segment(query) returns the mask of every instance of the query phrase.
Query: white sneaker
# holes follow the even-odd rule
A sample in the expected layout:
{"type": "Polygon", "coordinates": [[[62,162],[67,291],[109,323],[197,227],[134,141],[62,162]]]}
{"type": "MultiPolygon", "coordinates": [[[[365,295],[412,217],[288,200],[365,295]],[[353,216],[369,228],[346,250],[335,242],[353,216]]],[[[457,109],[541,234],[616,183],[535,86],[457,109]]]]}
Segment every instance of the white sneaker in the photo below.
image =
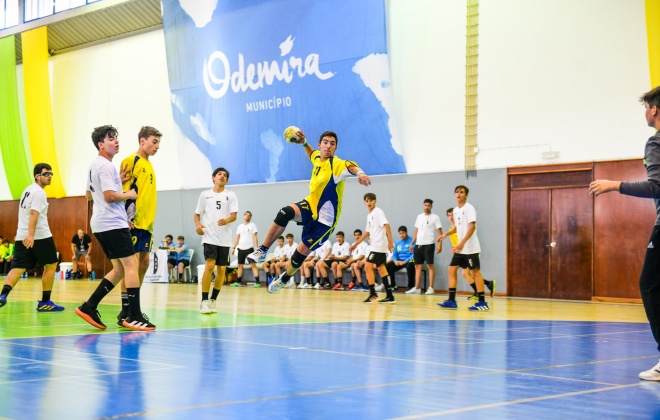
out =
{"type": "Polygon", "coordinates": [[[434,295],[435,293],[434,294],[434,289],[430,287],[426,290],[425,295],[434,295]]]}
{"type": "Polygon", "coordinates": [[[320,290],[320,283],[316,283],[313,287],[313,289],[318,290],[320,290]]]}
{"type": "Polygon", "coordinates": [[[385,289],[382,283],[377,285],[376,286],[375,288],[376,292],[384,292],[385,290],[385,289]]]}
{"type": "Polygon", "coordinates": [[[421,294],[421,290],[417,288],[411,288],[411,289],[405,292],[405,294],[412,294],[410,295],[417,294],[421,294]]]}
{"type": "Polygon", "coordinates": [[[209,300],[210,304],[210,312],[213,313],[217,313],[216,301],[215,299],[211,299],[209,300]]]}
{"type": "Polygon", "coordinates": [[[209,300],[202,300],[200,306],[200,313],[204,314],[208,314],[212,312],[209,300]]]}
{"type": "Polygon", "coordinates": [[[646,371],[639,373],[639,378],[643,380],[652,381],[660,381],[660,362],[658,362],[654,367],[646,371]]]}
{"type": "Polygon", "coordinates": [[[313,288],[310,283],[305,282],[302,288],[305,289],[311,289],[313,288]]]}
{"type": "Polygon", "coordinates": [[[297,289],[304,289],[306,284],[306,281],[301,281],[297,287],[297,289]]]}
{"type": "Polygon", "coordinates": [[[266,257],[267,253],[262,251],[259,247],[257,250],[247,255],[246,258],[248,262],[253,262],[258,264],[264,262],[266,257]]]}
{"type": "Polygon", "coordinates": [[[294,279],[292,276],[289,281],[288,281],[284,287],[286,289],[294,289],[296,288],[296,284],[294,279]]]}
{"type": "Polygon", "coordinates": [[[281,288],[285,286],[283,282],[281,281],[281,277],[285,274],[281,274],[280,277],[272,281],[268,286],[268,292],[272,294],[278,292],[281,288]]]}

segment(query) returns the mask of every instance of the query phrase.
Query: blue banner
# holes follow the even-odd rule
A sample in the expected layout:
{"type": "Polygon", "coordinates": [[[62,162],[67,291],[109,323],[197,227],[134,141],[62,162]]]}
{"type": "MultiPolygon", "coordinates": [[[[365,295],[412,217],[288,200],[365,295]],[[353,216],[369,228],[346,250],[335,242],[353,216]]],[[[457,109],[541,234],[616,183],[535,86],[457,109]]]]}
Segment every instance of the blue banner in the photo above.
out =
{"type": "Polygon", "coordinates": [[[232,184],[285,181],[308,179],[311,167],[301,147],[285,143],[282,134],[285,128],[292,125],[302,128],[311,145],[316,147],[320,134],[327,130],[335,131],[339,137],[337,155],[345,159],[356,160],[368,175],[404,173],[405,167],[395,127],[386,40],[384,0],[163,0],[163,22],[174,119],[180,130],[209,160],[213,168],[223,166],[230,171],[232,184]]]}

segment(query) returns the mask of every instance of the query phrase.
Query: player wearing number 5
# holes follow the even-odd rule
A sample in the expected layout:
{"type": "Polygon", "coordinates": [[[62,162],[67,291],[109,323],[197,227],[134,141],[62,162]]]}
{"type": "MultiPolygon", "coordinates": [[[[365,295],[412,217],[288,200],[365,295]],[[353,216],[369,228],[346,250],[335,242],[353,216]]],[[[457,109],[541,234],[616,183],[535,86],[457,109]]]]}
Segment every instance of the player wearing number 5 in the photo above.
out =
{"type": "Polygon", "coordinates": [[[197,233],[203,236],[202,241],[204,250],[205,268],[202,277],[202,301],[200,305],[200,313],[206,313],[217,312],[215,301],[222,287],[225,277],[226,268],[229,264],[229,252],[232,245],[232,230],[229,224],[235,221],[238,210],[238,201],[235,193],[224,188],[228,182],[229,172],[224,168],[216,168],[213,173],[212,178],[214,187],[201,193],[195,210],[194,219],[197,233]],[[212,295],[209,300],[209,293],[212,273],[216,266],[218,267],[212,295]]]}
{"type": "Polygon", "coordinates": [[[304,133],[300,130],[296,130],[295,139],[289,136],[290,128],[285,131],[285,139],[291,143],[297,143],[302,145],[313,166],[310,184],[310,193],[306,198],[298,202],[283,207],[276,216],[261,246],[254,252],[247,257],[248,261],[259,263],[264,261],[269,247],[284,231],[288,223],[292,220],[303,226],[303,231],[300,243],[289,261],[286,272],[268,286],[269,293],[276,293],[296,272],[310,253],[322,245],[332,233],[339,219],[342,204],[344,188],[344,181],[349,175],[357,176],[359,183],[366,186],[370,185],[370,179],[355,162],[344,160],[334,155],[338,145],[338,138],[334,132],[328,131],[321,133],[317,150],[307,143],[304,133]]]}

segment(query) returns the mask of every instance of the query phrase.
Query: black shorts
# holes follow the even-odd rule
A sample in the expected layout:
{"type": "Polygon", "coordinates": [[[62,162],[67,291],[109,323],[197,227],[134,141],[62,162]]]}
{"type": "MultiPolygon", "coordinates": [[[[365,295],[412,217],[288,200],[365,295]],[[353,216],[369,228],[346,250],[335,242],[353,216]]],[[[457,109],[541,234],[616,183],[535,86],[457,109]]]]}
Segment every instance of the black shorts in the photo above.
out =
{"type": "Polygon", "coordinates": [[[119,259],[135,255],[132,238],[128,228],[117,229],[101,232],[95,232],[94,234],[101,246],[105,254],[108,259],[119,259]]]}
{"type": "Polygon", "coordinates": [[[229,247],[220,246],[203,243],[204,251],[204,256],[205,260],[215,260],[215,266],[228,266],[230,260],[229,247]]]}
{"type": "Polygon", "coordinates": [[[152,244],[152,235],[150,231],[135,228],[130,231],[135,252],[150,252],[152,244]]]}
{"type": "Polygon", "coordinates": [[[188,267],[190,265],[190,261],[185,259],[180,259],[182,260],[178,260],[178,264],[183,264],[184,267],[188,267]]]}
{"type": "Polygon", "coordinates": [[[414,254],[414,258],[415,264],[422,264],[425,262],[430,265],[434,263],[435,248],[435,244],[428,244],[424,245],[418,245],[413,248],[414,254]]]}
{"type": "Polygon", "coordinates": [[[42,267],[46,265],[58,263],[57,253],[53,237],[45,238],[44,239],[36,240],[31,248],[26,248],[20,240],[15,242],[14,256],[11,262],[11,268],[31,269],[37,267],[42,267]]]}
{"type": "Polygon", "coordinates": [[[459,266],[465,269],[480,269],[480,265],[479,254],[454,254],[450,263],[450,266],[459,266]]]}
{"type": "Polygon", "coordinates": [[[254,248],[250,248],[245,250],[238,249],[238,257],[237,255],[238,260],[238,264],[241,265],[245,264],[247,255],[248,255],[253,252],[254,252],[254,248]]]}
{"type": "Polygon", "coordinates": [[[177,259],[168,259],[168,264],[173,266],[177,265],[177,259]]]}
{"type": "Polygon", "coordinates": [[[387,254],[385,253],[379,252],[375,252],[371,251],[367,258],[367,262],[375,264],[377,268],[378,267],[385,264],[387,259],[387,254]]]}
{"type": "Polygon", "coordinates": [[[327,259],[323,261],[328,267],[332,267],[331,266],[334,261],[332,260],[327,259]]]}

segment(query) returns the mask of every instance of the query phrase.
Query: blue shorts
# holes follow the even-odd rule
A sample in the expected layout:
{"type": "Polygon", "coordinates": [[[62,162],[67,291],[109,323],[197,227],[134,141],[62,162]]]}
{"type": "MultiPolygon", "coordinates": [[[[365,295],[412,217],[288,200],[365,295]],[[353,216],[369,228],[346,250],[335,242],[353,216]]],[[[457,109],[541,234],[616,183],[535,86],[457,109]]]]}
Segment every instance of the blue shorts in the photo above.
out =
{"type": "Polygon", "coordinates": [[[150,252],[152,243],[152,235],[149,231],[141,229],[133,229],[130,231],[133,245],[135,253],[142,252],[150,252]]]}
{"type": "Polygon", "coordinates": [[[294,204],[299,208],[302,219],[298,224],[303,226],[301,241],[312,251],[320,247],[330,236],[334,230],[335,226],[328,226],[313,219],[309,204],[305,199],[294,204]]]}

